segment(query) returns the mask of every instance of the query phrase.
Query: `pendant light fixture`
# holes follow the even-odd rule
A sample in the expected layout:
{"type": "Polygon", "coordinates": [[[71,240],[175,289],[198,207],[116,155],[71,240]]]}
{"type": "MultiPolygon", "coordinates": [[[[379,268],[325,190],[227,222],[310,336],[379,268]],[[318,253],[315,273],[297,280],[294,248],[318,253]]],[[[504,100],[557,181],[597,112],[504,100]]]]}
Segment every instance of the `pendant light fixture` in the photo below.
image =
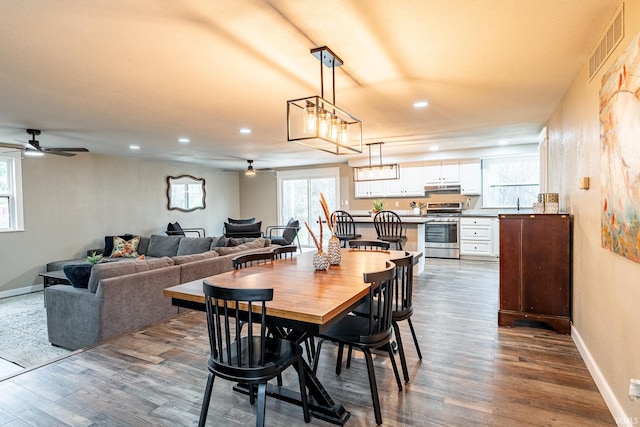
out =
{"type": "Polygon", "coordinates": [[[250,176],[254,176],[255,174],[255,170],[252,164],[253,162],[253,160],[247,160],[248,164],[248,166],[246,170],[245,171],[245,175],[250,176]]]}
{"type": "Polygon", "coordinates": [[[327,47],[312,48],[310,53],[320,61],[321,96],[311,96],[287,101],[287,138],[289,142],[293,142],[337,155],[345,154],[362,153],[362,122],[350,114],[335,105],[335,68],[342,65],[343,61],[327,47]],[[324,97],[324,65],[332,69],[332,102],[327,101],[324,97]]]}
{"type": "Polygon", "coordinates": [[[399,164],[382,164],[382,154],[381,149],[384,142],[379,142],[367,144],[369,151],[369,166],[357,167],[353,167],[354,175],[354,182],[367,181],[386,180],[399,179],[400,175],[399,164]],[[379,164],[376,165],[372,165],[371,146],[376,144],[379,148],[379,164]]]}

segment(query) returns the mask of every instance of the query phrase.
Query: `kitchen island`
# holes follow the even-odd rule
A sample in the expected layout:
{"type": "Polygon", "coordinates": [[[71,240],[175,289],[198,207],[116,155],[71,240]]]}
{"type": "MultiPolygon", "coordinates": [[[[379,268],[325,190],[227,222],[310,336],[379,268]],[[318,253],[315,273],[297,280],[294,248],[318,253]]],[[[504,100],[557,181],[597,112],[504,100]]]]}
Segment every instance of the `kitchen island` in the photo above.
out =
{"type": "MultiPolygon", "coordinates": [[[[402,249],[409,251],[415,251],[424,253],[425,239],[425,222],[430,221],[422,216],[406,216],[400,215],[407,240],[402,249]]],[[[361,234],[363,239],[368,240],[377,240],[377,234],[373,223],[373,219],[370,214],[352,214],[356,227],[356,233],[361,234]]],[[[418,262],[414,267],[413,271],[414,275],[420,275],[424,270],[425,261],[424,256],[419,258],[418,262]]],[[[391,245],[393,250],[395,245],[391,245]]]]}

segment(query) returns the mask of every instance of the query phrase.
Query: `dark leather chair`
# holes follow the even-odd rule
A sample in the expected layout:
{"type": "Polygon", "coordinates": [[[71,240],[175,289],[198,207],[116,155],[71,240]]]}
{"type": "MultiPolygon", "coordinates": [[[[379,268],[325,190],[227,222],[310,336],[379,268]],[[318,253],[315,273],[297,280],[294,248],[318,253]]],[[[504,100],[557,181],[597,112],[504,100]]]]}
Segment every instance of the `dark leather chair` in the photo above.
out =
{"type": "Polygon", "coordinates": [[[350,240],[359,239],[362,237],[361,234],[357,234],[355,228],[355,224],[352,216],[348,212],[341,210],[337,210],[333,212],[332,217],[335,215],[335,222],[336,236],[340,241],[342,247],[346,247],[346,243],[350,240]]]}
{"type": "Polygon", "coordinates": [[[264,263],[271,262],[274,258],[274,254],[271,252],[260,252],[256,253],[252,253],[235,256],[232,260],[232,265],[235,270],[247,267],[264,263]]]}
{"type": "Polygon", "coordinates": [[[264,426],[265,420],[267,381],[277,377],[291,365],[296,364],[305,423],[309,423],[310,417],[305,382],[302,348],[297,344],[291,341],[266,336],[266,301],[273,300],[273,289],[232,289],[220,287],[205,281],[203,285],[210,344],[210,354],[207,366],[209,371],[198,426],[205,425],[215,377],[220,377],[229,381],[248,384],[251,405],[255,403],[257,386],[257,398],[258,404],[256,426],[264,426]],[[254,316],[248,316],[236,307],[246,306],[248,312],[255,313],[258,317],[254,324],[254,316]],[[248,324],[248,328],[242,328],[240,323],[244,319],[248,324]]]}
{"type": "Polygon", "coordinates": [[[374,217],[374,226],[379,240],[385,241],[391,243],[395,243],[398,250],[403,250],[403,243],[407,241],[407,237],[403,233],[403,227],[401,219],[396,212],[384,210],[377,213],[374,217]]]}
{"type": "Polygon", "coordinates": [[[369,294],[369,299],[373,299],[375,295],[378,302],[375,306],[375,312],[371,311],[367,317],[355,316],[346,316],[327,331],[320,335],[313,366],[316,371],[322,344],[326,339],[338,343],[338,358],[336,366],[336,374],[340,374],[342,361],[342,356],[345,345],[354,347],[364,352],[366,362],[376,423],[382,425],[382,418],[374,367],[371,353],[371,349],[386,349],[389,355],[399,390],[402,391],[402,385],[395,360],[392,348],[390,344],[393,334],[391,310],[393,299],[393,286],[396,270],[394,263],[387,262],[387,269],[377,272],[363,274],[365,283],[370,283],[369,294]]]}
{"type": "Polygon", "coordinates": [[[265,237],[269,238],[272,244],[284,246],[293,244],[295,240],[300,251],[302,253],[301,245],[298,236],[299,231],[301,227],[298,220],[291,218],[285,226],[268,226],[265,230],[265,237]]]}
{"type": "MultiPolygon", "coordinates": [[[[406,320],[410,328],[418,356],[422,359],[420,348],[411,319],[414,310],[412,303],[413,277],[413,257],[410,252],[405,252],[405,255],[401,258],[392,261],[396,266],[396,277],[394,281],[394,289],[392,309],[392,323],[396,340],[405,382],[409,382],[409,378],[408,371],[404,349],[399,327],[398,322],[406,320]]],[[[372,301],[368,301],[354,309],[353,313],[359,316],[368,316],[370,312],[377,312],[377,299],[372,301]]],[[[348,357],[347,365],[349,367],[350,351],[348,357]]]]}
{"type": "Polygon", "coordinates": [[[385,241],[377,240],[350,240],[348,243],[350,248],[358,250],[380,250],[382,251],[390,249],[390,243],[385,241]]]}
{"type": "Polygon", "coordinates": [[[198,237],[205,237],[205,232],[204,228],[184,228],[177,222],[173,223],[169,223],[167,227],[166,234],[169,236],[185,236],[186,238],[186,233],[197,233],[198,237]]]}

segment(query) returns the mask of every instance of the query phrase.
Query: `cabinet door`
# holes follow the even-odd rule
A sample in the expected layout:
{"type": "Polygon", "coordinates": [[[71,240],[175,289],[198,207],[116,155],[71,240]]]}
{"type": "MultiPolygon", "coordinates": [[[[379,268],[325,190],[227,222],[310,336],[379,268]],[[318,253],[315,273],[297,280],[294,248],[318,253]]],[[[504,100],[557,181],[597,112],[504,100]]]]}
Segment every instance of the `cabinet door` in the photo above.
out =
{"type": "Polygon", "coordinates": [[[424,178],[425,184],[441,184],[442,180],[441,179],[442,175],[441,171],[442,167],[440,162],[436,163],[424,163],[423,168],[424,178]]]}
{"type": "Polygon", "coordinates": [[[360,181],[354,182],[354,198],[362,198],[383,197],[385,193],[385,181],[381,180],[379,181],[360,181]]]}
{"type": "Polygon", "coordinates": [[[461,194],[468,195],[477,195],[481,194],[481,165],[480,160],[474,160],[470,161],[464,161],[460,162],[460,176],[461,194]]]}
{"type": "Polygon", "coordinates": [[[423,167],[421,163],[419,164],[410,164],[401,167],[401,178],[403,185],[404,196],[420,196],[424,197],[425,192],[424,188],[423,167]]]}
{"type": "Polygon", "coordinates": [[[570,265],[569,242],[569,232],[570,223],[568,219],[553,215],[553,216],[538,216],[534,218],[523,220],[522,237],[522,311],[527,312],[566,316],[570,315],[569,307],[570,265]]]}
{"type": "Polygon", "coordinates": [[[521,219],[515,218],[500,218],[500,239],[499,243],[500,251],[500,309],[518,311],[520,311],[521,305],[521,250],[522,246],[521,225],[521,219]]]}
{"type": "Polygon", "coordinates": [[[500,247],[499,248],[500,236],[500,221],[496,218],[491,219],[492,240],[492,244],[491,255],[494,256],[499,257],[499,253],[500,247]]]}
{"type": "Polygon", "coordinates": [[[443,162],[441,166],[441,170],[442,182],[448,184],[455,184],[460,182],[460,170],[459,161],[453,162],[443,162]]]}

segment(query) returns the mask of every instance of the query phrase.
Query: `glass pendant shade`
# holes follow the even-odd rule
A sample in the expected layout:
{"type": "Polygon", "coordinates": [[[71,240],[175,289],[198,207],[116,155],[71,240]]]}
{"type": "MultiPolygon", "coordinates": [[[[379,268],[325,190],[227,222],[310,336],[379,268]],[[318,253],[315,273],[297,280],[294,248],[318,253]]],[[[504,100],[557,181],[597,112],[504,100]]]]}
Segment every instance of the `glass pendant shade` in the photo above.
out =
{"type": "Polygon", "coordinates": [[[365,181],[386,180],[400,179],[400,169],[398,164],[382,164],[382,154],[381,149],[383,142],[367,144],[369,148],[369,166],[355,167],[353,169],[354,174],[353,178],[355,182],[365,181]],[[379,159],[380,163],[377,165],[372,165],[371,148],[372,145],[379,145],[379,159]]]}

